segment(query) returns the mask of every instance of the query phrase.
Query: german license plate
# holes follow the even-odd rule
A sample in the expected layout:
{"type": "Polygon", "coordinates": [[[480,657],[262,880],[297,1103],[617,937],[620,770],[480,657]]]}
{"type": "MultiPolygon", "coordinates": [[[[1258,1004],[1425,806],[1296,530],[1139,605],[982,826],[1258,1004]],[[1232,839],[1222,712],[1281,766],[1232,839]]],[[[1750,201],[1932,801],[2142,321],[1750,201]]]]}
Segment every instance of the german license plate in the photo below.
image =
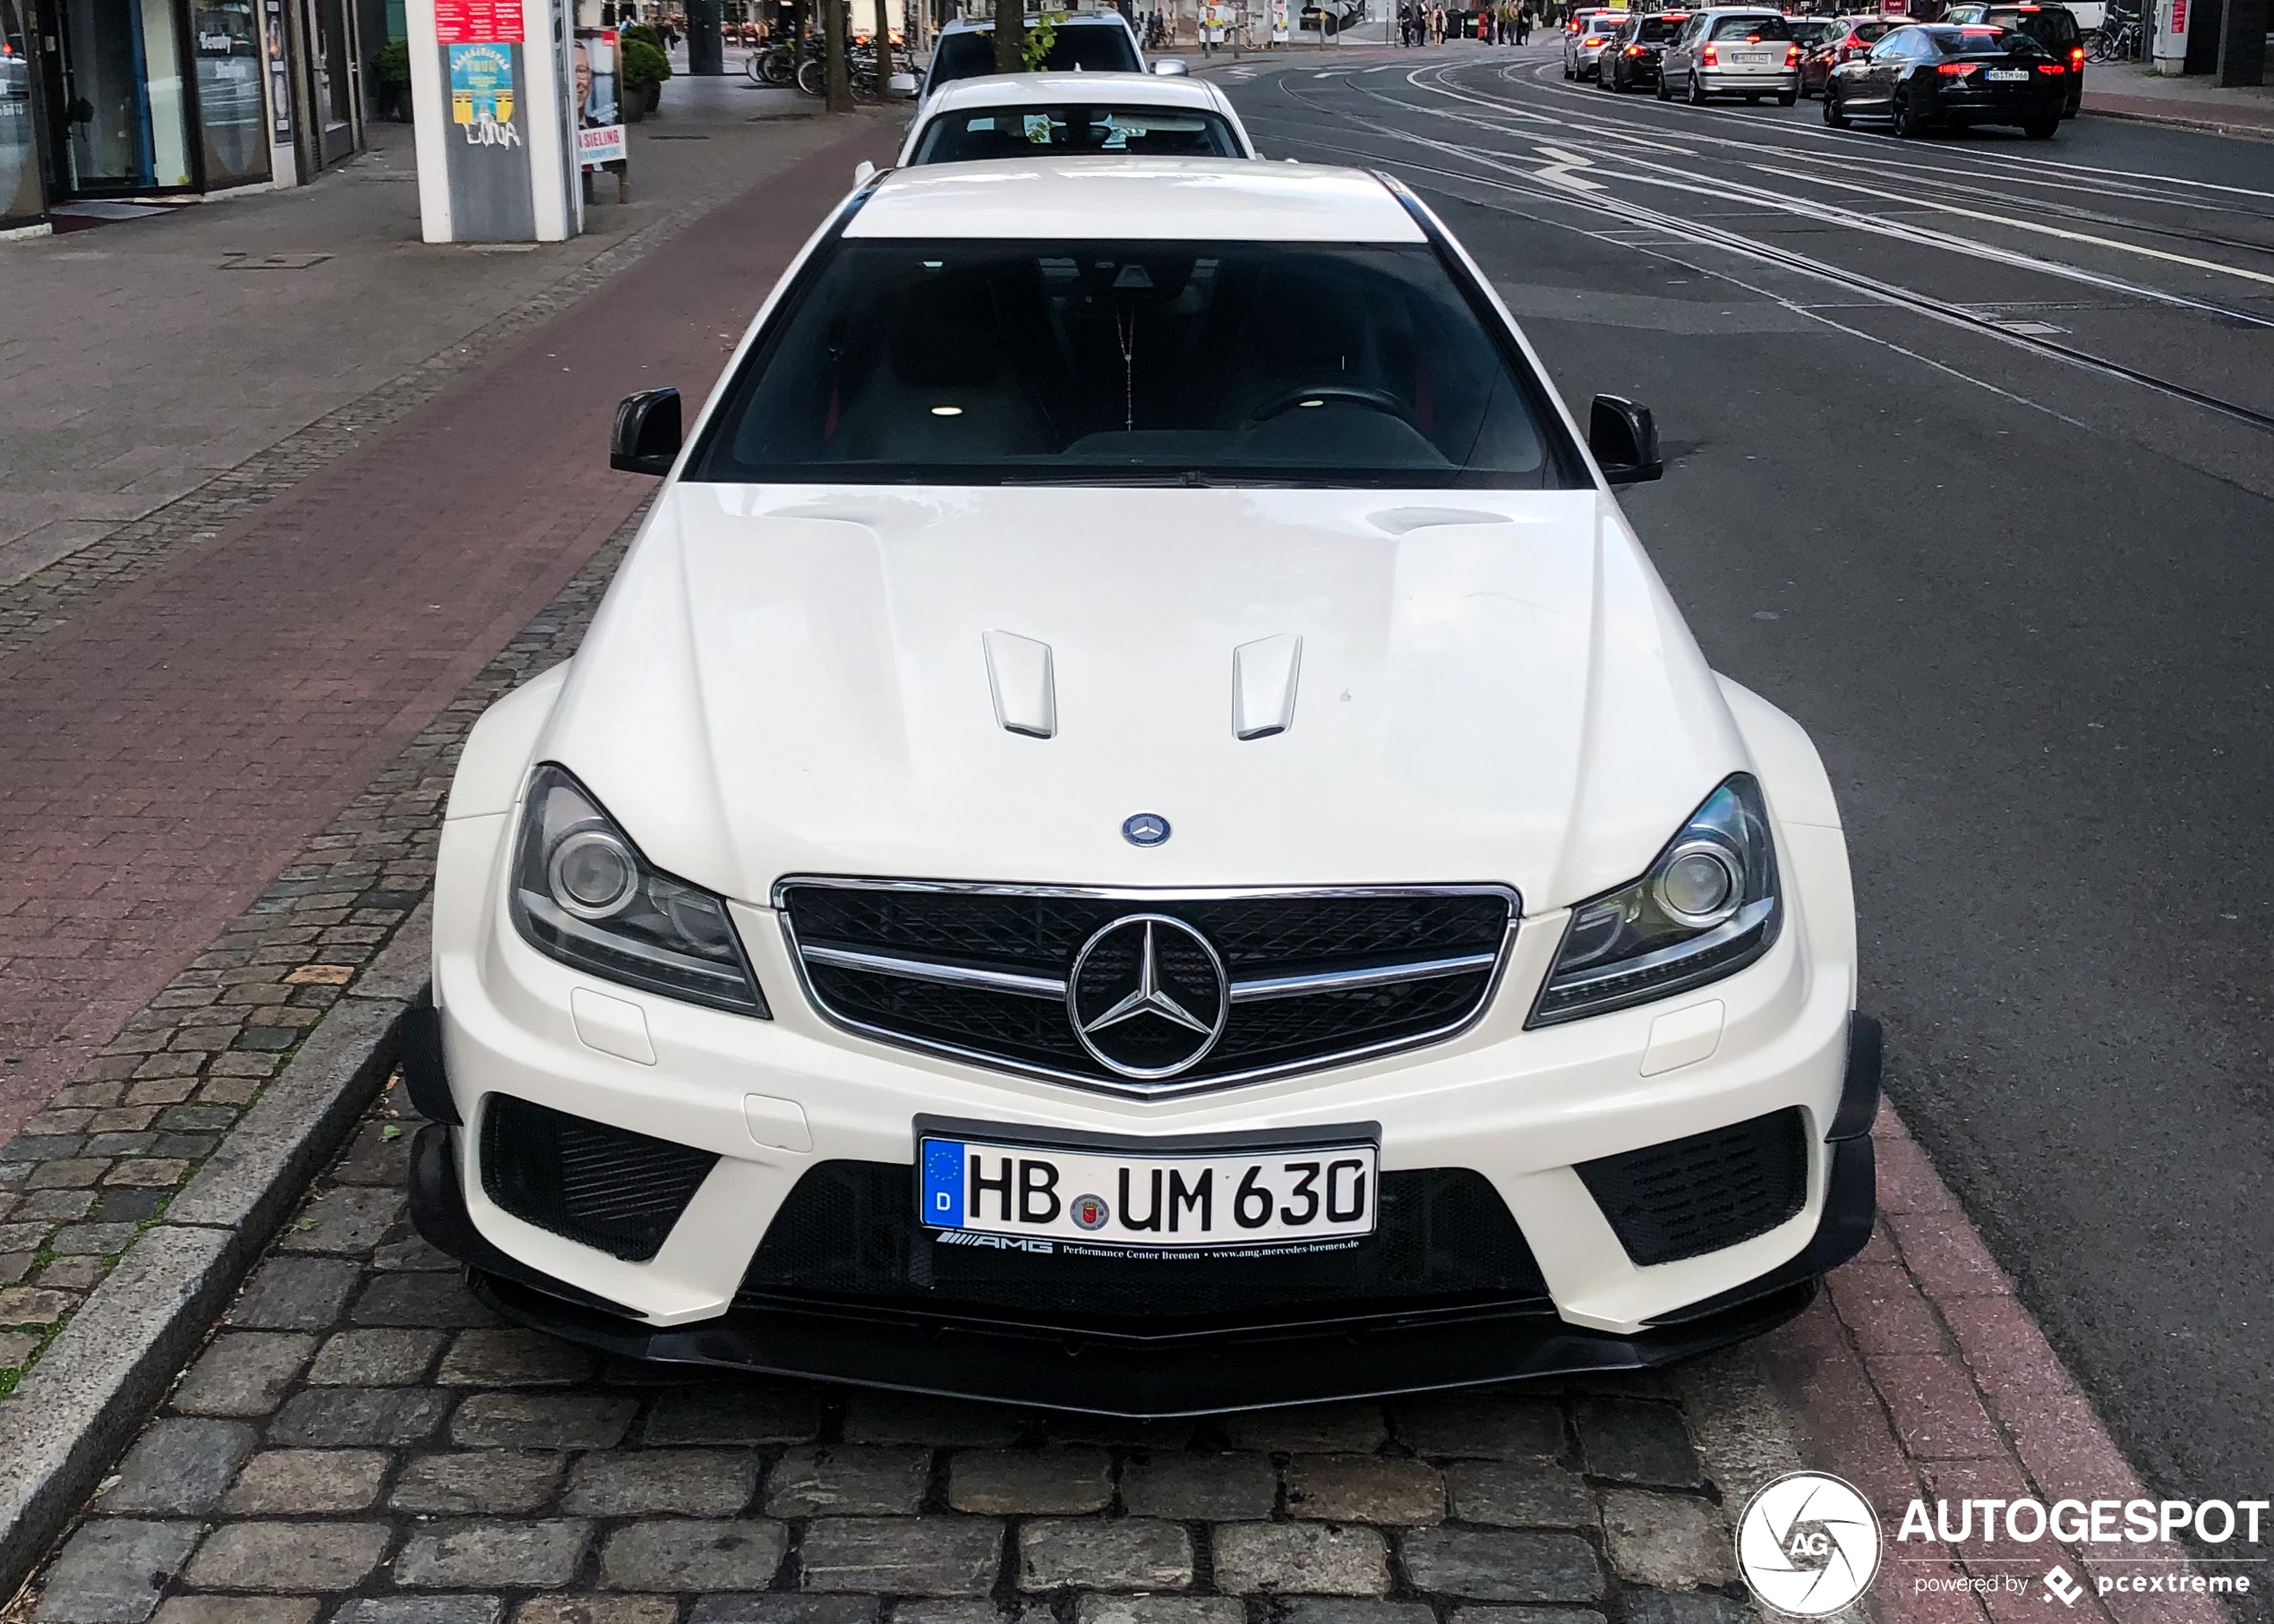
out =
{"type": "Polygon", "coordinates": [[[1737,51],[1731,53],[1733,64],[1745,67],[1766,67],[1772,64],[1772,53],[1765,51],[1737,51]]]}
{"type": "Polygon", "coordinates": [[[1372,1143],[1157,1156],[992,1143],[928,1136],[920,1140],[920,1220],[932,1229],[1144,1248],[1213,1248],[1363,1237],[1376,1228],[1378,1150],[1372,1143]]]}
{"type": "Polygon", "coordinates": [[[1988,70],[1985,75],[1986,80],[1995,82],[2016,82],[2024,81],[2030,77],[2026,70],[1988,70]]]}

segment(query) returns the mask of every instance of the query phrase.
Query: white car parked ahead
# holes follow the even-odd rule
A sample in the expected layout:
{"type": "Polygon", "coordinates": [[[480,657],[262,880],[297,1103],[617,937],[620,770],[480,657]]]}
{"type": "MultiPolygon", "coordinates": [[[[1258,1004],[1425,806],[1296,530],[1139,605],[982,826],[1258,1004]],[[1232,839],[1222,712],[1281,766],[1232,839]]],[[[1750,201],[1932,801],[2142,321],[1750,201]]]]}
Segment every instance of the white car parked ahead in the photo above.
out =
{"type": "Polygon", "coordinates": [[[899,155],[900,165],[1090,155],[1254,158],[1254,148],[1227,98],[1215,85],[1200,79],[1134,73],[1045,73],[985,77],[954,81],[925,104],[899,155]]]}
{"type": "Polygon", "coordinates": [[[1793,721],[1707,667],[1611,491],[1660,471],[1647,413],[1603,397],[1584,442],[1488,282],[1420,201],[1378,175],[1233,160],[1076,158],[897,170],[848,199],[774,292],[683,443],[676,393],[646,390],[619,412],[613,462],[666,480],[577,656],[496,704],[474,730],[453,785],[439,854],[432,1013],[409,1033],[416,1221],[507,1316],[615,1353],[1124,1415],[1184,1414],[1671,1362],[1787,1320],[1871,1229],[1876,1028],[1855,1015],[1855,930],[1841,819],[1817,753],[1793,721]]]}

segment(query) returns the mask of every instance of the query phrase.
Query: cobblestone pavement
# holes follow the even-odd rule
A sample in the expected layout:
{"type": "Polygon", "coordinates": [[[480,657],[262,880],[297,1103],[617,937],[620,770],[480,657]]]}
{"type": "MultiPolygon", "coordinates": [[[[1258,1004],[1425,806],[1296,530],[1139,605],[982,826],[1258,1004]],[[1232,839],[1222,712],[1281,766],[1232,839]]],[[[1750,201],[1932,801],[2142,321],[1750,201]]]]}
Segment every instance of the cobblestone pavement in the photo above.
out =
{"type": "Polygon", "coordinates": [[[448,782],[466,732],[490,702],[573,652],[645,505],[575,577],[227,929],[134,1016],[92,1062],[87,1080],[68,1085],[0,1150],[0,1397],[4,1397],[145,1226],[152,1222],[429,889],[448,782]]]}
{"type": "Polygon", "coordinates": [[[1068,1624],[1727,1624],[1747,1617],[1722,1507],[1671,1384],[1649,1378],[1165,1423],[1097,1423],[939,1400],[614,1363],[495,1320],[409,1227],[402,1193],[411,1136],[388,1094],[303,1208],[38,1584],[38,1624],[1000,1624],[1023,1617],[1068,1624]]]}

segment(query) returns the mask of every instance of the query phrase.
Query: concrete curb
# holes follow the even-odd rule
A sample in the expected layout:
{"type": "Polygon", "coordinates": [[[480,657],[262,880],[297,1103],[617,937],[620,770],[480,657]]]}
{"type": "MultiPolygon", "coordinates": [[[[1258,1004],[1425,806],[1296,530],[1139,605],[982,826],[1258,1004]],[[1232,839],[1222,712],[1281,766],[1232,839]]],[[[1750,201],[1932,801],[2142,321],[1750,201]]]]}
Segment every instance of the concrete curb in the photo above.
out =
{"type": "Polygon", "coordinates": [[[431,947],[431,903],[423,903],[331,1010],[152,1227],[137,1239],[0,1411],[0,1598],[14,1594],[97,1485],[221,1313],[316,1170],[335,1153],[396,1062],[396,1031],[401,1015],[425,983],[431,947]]]}
{"type": "Polygon", "coordinates": [[[2082,110],[2090,116],[2214,134],[2225,137],[2274,141],[2274,127],[2254,124],[2225,123],[2210,119],[2097,108],[2088,106],[2082,110]]]}

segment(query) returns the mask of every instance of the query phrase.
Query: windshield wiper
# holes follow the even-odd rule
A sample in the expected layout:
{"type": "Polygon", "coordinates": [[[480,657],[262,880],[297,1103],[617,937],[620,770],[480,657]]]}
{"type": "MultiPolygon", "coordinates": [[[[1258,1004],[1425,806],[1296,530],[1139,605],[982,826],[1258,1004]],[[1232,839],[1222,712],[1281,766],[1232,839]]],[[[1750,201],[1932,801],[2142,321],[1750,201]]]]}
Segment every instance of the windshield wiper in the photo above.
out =
{"type": "Polygon", "coordinates": [[[1307,483],[1302,480],[1213,476],[1196,469],[1172,474],[1132,471],[1125,474],[1089,474],[1005,477],[996,482],[1005,486],[1116,486],[1136,488],[1261,488],[1285,489],[1304,488],[1307,483]]]}

